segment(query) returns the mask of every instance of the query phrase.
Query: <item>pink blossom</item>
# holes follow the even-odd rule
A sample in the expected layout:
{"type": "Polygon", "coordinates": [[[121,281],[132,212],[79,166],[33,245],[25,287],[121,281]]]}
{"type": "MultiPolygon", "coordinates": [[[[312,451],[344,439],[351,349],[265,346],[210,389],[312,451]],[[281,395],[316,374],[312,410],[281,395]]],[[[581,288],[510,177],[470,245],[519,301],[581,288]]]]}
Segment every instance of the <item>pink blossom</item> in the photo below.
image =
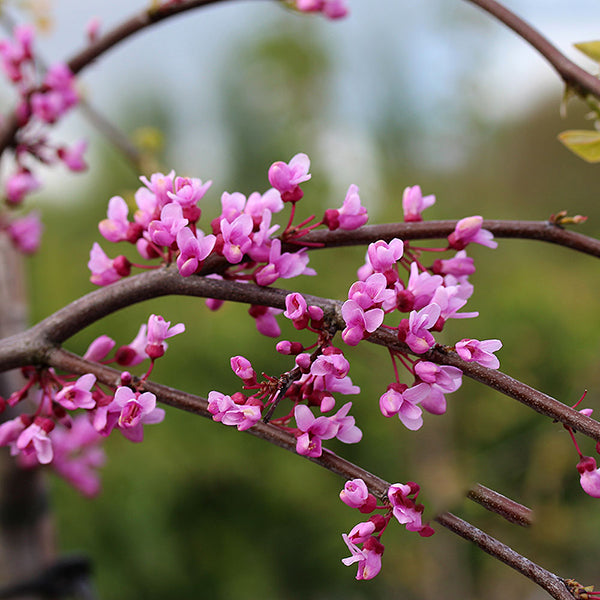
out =
{"type": "Polygon", "coordinates": [[[147,325],[142,323],[134,339],[130,344],[120,347],[115,354],[115,359],[119,365],[126,366],[134,366],[140,363],[149,357],[145,349],[148,344],[147,335],[147,325]]]}
{"type": "Polygon", "coordinates": [[[358,571],[356,577],[357,580],[369,580],[375,577],[379,573],[381,566],[382,555],[384,551],[384,547],[373,535],[364,542],[362,550],[344,533],[342,537],[351,553],[350,557],[342,559],[343,565],[350,566],[358,561],[358,571]]]}
{"type": "Polygon", "coordinates": [[[210,391],[208,398],[209,403],[208,409],[213,415],[213,420],[217,421],[229,426],[236,426],[239,431],[243,431],[248,429],[257,423],[261,418],[261,406],[254,404],[238,404],[229,396],[216,391],[210,391]]]}
{"type": "Polygon", "coordinates": [[[410,531],[418,532],[423,537],[429,537],[435,532],[428,524],[422,525],[422,517],[423,505],[416,505],[416,498],[420,489],[417,484],[410,482],[407,484],[393,484],[388,490],[388,497],[393,507],[393,516],[410,531]],[[409,497],[414,494],[414,498],[409,497]]]}
{"type": "Polygon", "coordinates": [[[42,91],[33,93],[31,97],[31,107],[33,114],[45,123],[54,123],[78,102],[78,95],[75,86],[75,79],[67,64],[63,63],[56,63],[49,68],[44,79],[44,90],[42,91]]]}
{"type": "Polygon", "coordinates": [[[367,254],[369,262],[375,272],[385,273],[395,266],[397,262],[402,258],[404,247],[402,240],[395,238],[388,243],[382,240],[373,243],[368,246],[367,254]]]}
{"type": "Polygon", "coordinates": [[[431,195],[423,197],[420,186],[416,185],[416,186],[405,188],[402,199],[402,203],[404,215],[404,220],[407,222],[419,222],[423,220],[421,215],[422,211],[431,206],[435,203],[435,196],[431,195]]]}
{"type": "Polygon", "coordinates": [[[251,305],[248,312],[255,320],[256,327],[259,333],[268,337],[280,337],[281,331],[276,316],[282,312],[280,309],[257,305],[251,305]]]}
{"type": "Polygon", "coordinates": [[[600,498],[600,469],[597,469],[597,465],[595,459],[592,457],[583,457],[577,465],[578,472],[580,473],[580,484],[585,493],[596,498],[600,498]]]}
{"type": "Polygon", "coordinates": [[[287,318],[293,321],[296,329],[302,329],[306,327],[309,321],[308,308],[305,299],[300,293],[295,292],[287,295],[285,300],[286,308],[284,315],[287,318]]]}
{"type": "Polygon", "coordinates": [[[403,312],[409,312],[413,310],[420,310],[430,303],[437,289],[443,285],[443,278],[439,275],[430,275],[427,271],[420,272],[419,268],[416,262],[412,262],[410,266],[410,276],[405,289],[401,282],[395,282],[395,286],[397,308],[403,312]]]}
{"type": "Polygon", "coordinates": [[[256,192],[252,193],[248,198],[244,208],[244,212],[252,217],[255,222],[258,220],[262,220],[265,210],[268,210],[271,214],[275,214],[283,210],[284,204],[278,191],[273,188],[261,195],[260,193],[256,192]]]}
{"type": "Polygon", "coordinates": [[[21,203],[24,197],[28,194],[39,189],[41,185],[37,178],[28,171],[26,170],[22,170],[8,177],[5,190],[7,201],[13,205],[21,203]]]}
{"type": "Polygon", "coordinates": [[[167,191],[167,195],[171,200],[176,202],[184,208],[189,207],[194,207],[204,196],[206,192],[212,184],[212,180],[204,183],[198,178],[176,177],[174,181],[173,191],[167,191]]]}
{"type": "Polygon", "coordinates": [[[119,410],[118,420],[116,425],[125,437],[131,441],[140,443],[143,439],[143,424],[156,424],[162,422],[165,416],[165,410],[156,407],[156,396],[150,392],[145,392],[141,394],[135,392],[129,387],[121,386],[116,389],[113,403],[113,407],[119,410]]]}
{"type": "Polygon", "coordinates": [[[355,417],[347,416],[353,402],[348,402],[341,407],[335,415],[329,417],[330,421],[338,426],[335,435],[336,439],[348,444],[357,443],[362,439],[362,432],[355,424],[355,417]]]}
{"type": "Polygon", "coordinates": [[[109,201],[107,213],[107,219],[101,220],[98,226],[101,235],[110,242],[119,242],[127,239],[130,224],[127,217],[129,210],[127,204],[123,198],[119,196],[113,196],[109,201]]]}
{"type": "Polygon", "coordinates": [[[171,327],[171,322],[165,321],[163,316],[153,314],[149,317],[147,329],[147,344],[144,350],[150,358],[155,359],[161,357],[166,350],[167,346],[164,340],[185,331],[185,325],[180,323],[171,327]]]}
{"type": "Polygon", "coordinates": [[[306,405],[297,405],[294,410],[294,414],[298,428],[303,433],[297,435],[296,453],[311,457],[316,457],[321,456],[322,452],[321,440],[334,438],[338,429],[338,425],[329,418],[324,416],[315,417],[306,405]]]}
{"type": "Polygon", "coordinates": [[[462,385],[462,371],[456,367],[448,366],[441,366],[431,362],[425,361],[420,361],[415,364],[415,375],[423,382],[430,386],[429,393],[421,402],[421,406],[429,412],[433,414],[443,414],[446,409],[446,402],[444,394],[456,391],[462,385]]]}
{"type": "Polygon", "coordinates": [[[49,419],[41,417],[36,417],[33,422],[25,429],[20,434],[16,441],[15,446],[19,450],[26,456],[35,457],[40,464],[49,464],[53,458],[53,454],[52,443],[48,435],[55,425],[53,421],[49,419]]]}
{"type": "Polygon", "coordinates": [[[226,219],[220,219],[221,231],[223,244],[222,249],[223,256],[232,264],[237,264],[241,262],[245,253],[252,245],[252,241],[249,237],[253,228],[253,223],[252,218],[248,215],[243,214],[235,218],[230,224],[226,219]]]}
{"type": "Polygon", "coordinates": [[[381,273],[373,273],[364,280],[355,282],[350,288],[348,294],[348,299],[356,302],[363,310],[367,310],[373,307],[381,308],[386,312],[396,307],[396,293],[392,290],[387,288],[387,278],[381,273]]]}
{"type": "Polygon", "coordinates": [[[116,263],[116,259],[110,259],[104,252],[98,243],[95,242],[90,252],[90,259],[88,263],[88,267],[92,273],[90,280],[94,284],[103,286],[117,281],[123,276],[124,272],[116,263]]]}
{"type": "Polygon", "coordinates": [[[336,230],[338,227],[344,230],[353,230],[358,228],[365,224],[368,220],[368,216],[366,208],[362,206],[358,192],[358,187],[352,183],[349,188],[342,206],[339,210],[329,209],[325,212],[324,222],[330,230],[336,230]]]}
{"type": "Polygon", "coordinates": [[[439,306],[433,303],[428,305],[419,311],[412,311],[409,315],[405,341],[414,353],[421,354],[429,350],[435,343],[435,339],[429,330],[434,327],[440,315],[441,310],[439,306]]]}
{"type": "Polygon", "coordinates": [[[344,0],[296,0],[296,8],[301,12],[320,12],[329,19],[338,19],[347,16],[349,11],[344,0]]]}
{"type": "Polygon", "coordinates": [[[83,375],[74,383],[64,387],[55,395],[55,400],[65,408],[69,410],[74,410],[78,408],[89,409],[94,408],[96,403],[92,396],[91,389],[94,385],[96,381],[95,375],[89,373],[83,375]]]}
{"type": "MultiPolygon", "coordinates": [[[[173,192],[173,188],[175,173],[173,170],[166,175],[160,172],[152,174],[149,181],[144,175],[139,178],[154,195],[154,201],[158,209],[161,209],[172,201],[168,196],[169,192],[173,192]]],[[[147,209],[149,203],[149,199],[145,194],[141,194],[140,197],[147,209]]],[[[136,193],[136,201],[138,199],[136,193]]],[[[136,216],[136,221],[138,220],[136,216]]]]}
{"type": "Polygon", "coordinates": [[[35,31],[33,26],[29,25],[19,25],[14,28],[13,33],[14,41],[4,40],[0,40],[0,57],[2,61],[2,67],[8,77],[15,83],[21,81],[23,76],[22,71],[23,63],[30,61],[33,57],[32,52],[32,44],[35,31]]]}
{"type": "Polygon", "coordinates": [[[281,254],[281,241],[278,239],[273,239],[269,255],[269,263],[256,272],[255,276],[255,280],[258,285],[265,286],[269,285],[279,278],[287,279],[295,277],[302,274],[307,275],[315,275],[316,273],[313,269],[307,268],[309,257],[305,249],[302,249],[294,253],[286,253],[281,254]]]}
{"type": "Polygon", "coordinates": [[[377,329],[382,323],[384,318],[384,310],[375,308],[365,311],[353,300],[347,300],[342,307],[342,315],[346,323],[346,327],[342,333],[342,338],[346,344],[353,346],[357,345],[365,336],[365,333],[371,333],[377,329]]]}
{"type": "Polygon", "coordinates": [[[160,220],[155,220],[151,221],[148,227],[148,235],[150,240],[159,246],[171,246],[175,241],[178,234],[188,223],[188,219],[184,218],[181,206],[177,203],[170,203],[163,207],[160,214],[160,220]]]}
{"type": "Polygon", "coordinates": [[[448,236],[449,247],[458,250],[462,250],[470,243],[477,243],[492,248],[496,248],[498,244],[493,239],[493,234],[489,231],[482,228],[483,217],[479,216],[473,216],[462,219],[458,222],[453,233],[448,236]]]}
{"type": "Polygon", "coordinates": [[[32,423],[32,419],[29,415],[22,414],[11,420],[6,421],[0,424],[0,446],[10,446],[11,450],[11,455],[15,455],[19,453],[19,451],[15,444],[20,435],[32,423]]]}
{"type": "Polygon", "coordinates": [[[187,277],[195,273],[201,265],[203,260],[209,256],[213,249],[217,238],[212,234],[206,235],[198,228],[195,235],[188,227],[185,227],[178,232],[176,239],[180,253],[177,259],[177,265],[180,273],[183,277],[187,277]]]}
{"type": "Polygon", "coordinates": [[[459,250],[453,258],[449,259],[439,259],[435,260],[432,266],[433,271],[438,274],[445,275],[449,274],[459,278],[473,274],[476,270],[473,259],[467,255],[465,250],[459,250]]]}
{"type": "Polygon", "coordinates": [[[67,167],[70,170],[74,172],[81,172],[87,169],[87,165],[83,159],[83,155],[86,150],[88,145],[86,140],[80,140],[74,144],[71,148],[63,147],[59,148],[58,153],[59,157],[67,167]]]}
{"type": "Polygon", "coordinates": [[[279,191],[284,202],[295,202],[301,199],[303,195],[303,191],[299,188],[299,184],[309,180],[312,176],[308,173],[310,166],[310,161],[307,155],[301,153],[295,155],[288,164],[281,161],[273,163],[269,169],[268,176],[269,181],[274,188],[279,191]]]}
{"type": "Polygon", "coordinates": [[[344,488],[340,493],[340,498],[344,503],[352,508],[359,508],[364,505],[367,500],[369,493],[367,486],[362,479],[358,478],[346,482],[344,488]]]}
{"type": "Polygon", "coordinates": [[[26,254],[32,254],[37,251],[40,244],[41,236],[43,228],[38,211],[33,211],[24,217],[15,219],[8,225],[7,232],[15,246],[22,252],[26,254]]]}
{"type": "Polygon", "coordinates": [[[500,364],[498,359],[493,353],[502,347],[502,342],[497,339],[485,340],[481,341],[474,339],[463,339],[455,345],[456,352],[461,358],[467,362],[476,362],[484,367],[492,369],[498,369],[500,364]]]}
{"type": "Polygon", "coordinates": [[[105,358],[112,349],[116,345],[115,341],[106,335],[101,335],[90,344],[83,357],[86,360],[98,362],[105,358]]]}
{"type": "Polygon", "coordinates": [[[397,415],[402,423],[410,430],[415,431],[421,428],[423,424],[422,411],[418,405],[427,395],[429,391],[429,384],[421,383],[409,388],[402,384],[393,383],[388,386],[388,390],[380,397],[379,403],[382,414],[388,418],[397,415]]]}
{"type": "Polygon", "coordinates": [[[71,429],[56,427],[52,432],[51,437],[54,454],[52,465],[55,471],[83,494],[88,497],[92,497],[98,494],[100,490],[100,480],[95,470],[103,465],[105,461],[105,455],[102,449],[98,446],[102,437],[90,423],[88,417],[82,414],[73,419],[71,429]]]}
{"type": "Polygon", "coordinates": [[[466,304],[472,290],[472,288],[461,286],[446,285],[445,287],[439,287],[436,291],[431,301],[440,307],[440,318],[444,321],[450,318],[474,318],[480,314],[476,311],[459,313],[458,311],[466,304]],[[470,293],[465,299],[465,292],[470,293]]]}
{"type": "Polygon", "coordinates": [[[233,371],[240,378],[245,381],[256,381],[256,374],[254,370],[250,361],[242,356],[235,356],[230,359],[230,364],[233,371]]]}

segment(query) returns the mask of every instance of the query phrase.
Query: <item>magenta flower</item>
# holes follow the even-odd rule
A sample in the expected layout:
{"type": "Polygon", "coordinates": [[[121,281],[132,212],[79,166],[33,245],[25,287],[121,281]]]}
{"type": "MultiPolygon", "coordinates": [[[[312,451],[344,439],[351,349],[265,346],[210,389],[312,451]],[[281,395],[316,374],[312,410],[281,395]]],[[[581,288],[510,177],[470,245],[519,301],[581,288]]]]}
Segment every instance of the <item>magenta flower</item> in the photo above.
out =
{"type": "Polygon", "coordinates": [[[430,386],[429,393],[421,402],[421,406],[429,412],[433,414],[443,414],[446,409],[446,402],[444,394],[450,393],[455,391],[462,385],[462,371],[456,367],[448,366],[441,366],[431,362],[425,361],[420,361],[415,364],[415,375],[423,382],[430,386]]]}
{"type": "Polygon", "coordinates": [[[353,230],[358,228],[365,224],[368,220],[368,216],[366,208],[362,206],[358,192],[358,187],[352,183],[348,190],[342,207],[338,210],[330,209],[325,212],[324,222],[330,230],[334,230],[338,228],[345,230],[353,230]]]}
{"type": "Polygon", "coordinates": [[[24,197],[28,194],[39,189],[41,185],[37,178],[28,171],[26,170],[22,170],[8,177],[5,190],[7,201],[12,205],[21,203],[24,197]]]}
{"type": "Polygon", "coordinates": [[[397,415],[402,423],[410,430],[415,431],[421,428],[423,424],[422,411],[418,404],[422,402],[429,392],[429,385],[424,383],[420,383],[408,389],[402,384],[393,383],[388,386],[388,390],[380,397],[379,403],[382,414],[388,418],[397,415]]]}
{"type": "Polygon", "coordinates": [[[382,323],[384,318],[384,311],[379,308],[375,308],[365,311],[353,300],[347,300],[342,307],[342,315],[346,323],[346,327],[342,333],[342,338],[345,343],[352,346],[356,345],[365,337],[365,333],[371,333],[377,329],[382,323]]]}
{"type": "Polygon", "coordinates": [[[281,331],[275,315],[282,313],[281,309],[257,305],[251,305],[248,311],[248,314],[255,319],[256,326],[259,333],[268,337],[280,337],[281,331]]]}
{"type": "Polygon", "coordinates": [[[396,293],[392,290],[387,288],[387,278],[381,273],[373,273],[364,280],[353,283],[348,292],[348,299],[356,302],[363,310],[367,310],[373,307],[381,308],[386,312],[396,307],[396,293]]]}
{"type": "Polygon", "coordinates": [[[344,533],[342,537],[351,553],[350,557],[342,559],[343,565],[350,566],[358,561],[358,571],[356,577],[357,580],[368,580],[374,578],[379,572],[381,568],[382,555],[384,551],[384,547],[373,535],[364,542],[362,550],[344,533]]]}
{"type": "Polygon", "coordinates": [[[580,461],[577,465],[578,472],[580,473],[580,484],[585,493],[596,498],[600,498],[600,469],[597,469],[597,465],[595,459],[592,457],[582,457],[580,461]]]}
{"type": "Polygon", "coordinates": [[[117,388],[112,406],[108,408],[111,413],[115,408],[119,411],[116,425],[125,437],[131,441],[135,442],[139,442],[143,441],[143,424],[156,424],[162,422],[165,416],[165,410],[156,407],[156,396],[150,392],[145,392],[141,394],[135,392],[129,387],[122,386],[117,388]]]}
{"type": "Polygon", "coordinates": [[[148,322],[146,339],[147,343],[145,351],[150,358],[155,359],[163,356],[167,348],[167,345],[164,340],[185,331],[185,325],[180,323],[171,327],[171,322],[166,322],[162,316],[152,314],[149,318],[148,322]]]}
{"type": "Polygon", "coordinates": [[[236,426],[239,431],[243,431],[248,429],[257,423],[261,418],[261,406],[254,404],[238,404],[229,396],[216,391],[210,391],[208,398],[209,403],[208,409],[213,415],[213,420],[229,426],[236,426]]]}
{"type": "Polygon", "coordinates": [[[462,219],[458,222],[453,233],[448,236],[449,247],[458,250],[462,250],[470,243],[477,243],[493,249],[497,247],[497,242],[493,240],[493,234],[489,231],[482,228],[483,217],[479,216],[473,216],[462,219]]]}
{"type": "Polygon", "coordinates": [[[116,259],[110,259],[104,252],[98,243],[95,242],[90,252],[90,259],[88,263],[88,267],[92,273],[90,281],[97,285],[108,285],[121,279],[123,271],[119,272],[119,265],[115,263],[116,259]]]}
{"type": "Polygon", "coordinates": [[[71,148],[61,147],[57,153],[59,158],[61,159],[68,169],[74,172],[81,172],[87,169],[87,165],[83,159],[83,155],[87,148],[87,140],[80,140],[74,144],[71,148]]]}
{"type": "Polygon", "coordinates": [[[271,188],[261,195],[260,193],[256,192],[252,193],[248,198],[243,211],[253,217],[254,222],[255,221],[263,219],[264,211],[268,210],[271,214],[275,214],[283,210],[284,206],[280,193],[275,189],[271,188]]]}
{"type": "Polygon", "coordinates": [[[188,227],[185,227],[178,232],[176,239],[180,253],[176,260],[180,274],[184,277],[190,276],[196,272],[204,260],[212,252],[217,238],[212,234],[206,235],[198,228],[195,235],[188,227]]]}
{"type": "Polygon", "coordinates": [[[329,19],[338,19],[347,16],[349,11],[344,0],[296,0],[296,8],[301,12],[320,12],[329,19]]]}
{"type": "Polygon", "coordinates": [[[346,482],[344,488],[340,493],[340,498],[344,503],[352,508],[359,508],[365,504],[369,495],[368,488],[362,479],[358,478],[346,482]]]}
{"type": "Polygon", "coordinates": [[[423,505],[416,505],[416,499],[420,488],[416,483],[410,482],[406,484],[393,484],[388,490],[388,497],[393,507],[393,514],[399,523],[403,524],[408,531],[418,532],[423,537],[429,537],[435,532],[428,524],[422,525],[422,519],[423,505]],[[414,499],[409,497],[414,495],[414,499]]]}
{"type": "Polygon", "coordinates": [[[7,226],[7,233],[16,247],[22,252],[26,254],[32,254],[36,252],[40,244],[43,228],[38,211],[33,211],[25,216],[14,220],[7,226]]]}
{"type": "MultiPolygon", "coordinates": [[[[172,201],[167,194],[173,191],[175,173],[173,170],[166,175],[160,172],[152,174],[149,181],[145,176],[141,176],[140,179],[152,193],[157,207],[161,209],[172,201]]],[[[150,198],[144,194],[142,194],[144,204],[147,206],[150,198]]],[[[136,202],[138,199],[136,193],[136,202]]]]}
{"type": "Polygon", "coordinates": [[[15,444],[20,435],[33,422],[30,416],[23,414],[11,420],[6,421],[0,424],[0,446],[10,446],[11,450],[11,455],[13,456],[19,453],[19,450],[15,444]]]}
{"type": "Polygon", "coordinates": [[[196,206],[199,201],[203,198],[208,189],[212,184],[212,180],[204,183],[199,179],[195,178],[180,177],[176,177],[173,186],[173,191],[167,191],[167,195],[172,201],[176,202],[183,208],[196,206]]]}
{"type": "Polygon", "coordinates": [[[96,381],[95,375],[89,373],[83,375],[74,383],[64,387],[55,395],[55,400],[65,408],[69,410],[76,410],[77,408],[90,409],[95,407],[96,403],[92,396],[91,389],[94,385],[96,381]]]}
{"type": "Polygon", "coordinates": [[[307,155],[302,153],[295,155],[288,164],[281,161],[273,163],[269,169],[268,174],[269,181],[274,188],[279,191],[284,202],[295,202],[301,199],[303,195],[303,191],[299,188],[299,184],[309,180],[312,176],[308,173],[310,166],[310,161],[307,155]]]}
{"type": "Polygon", "coordinates": [[[322,416],[315,418],[310,409],[305,405],[297,405],[294,410],[294,414],[298,428],[302,433],[297,435],[296,453],[311,457],[316,457],[321,456],[322,452],[321,440],[334,438],[338,429],[338,425],[328,417],[322,416]]]}
{"type": "Polygon", "coordinates": [[[103,437],[92,426],[87,416],[82,414],[73,419],[71,428],[55,428],[51,435],[54,455],[52,465],[55,471],[83,494],[88,497],[92,497],[98,494],[100,490],[100,479],[95,470],[104,465],[105,459],[104,451],[98,446],[103,437]]]}
{"type": "Polygon", "coordinates": [[[481,341],[474,339],[463,339],[455,345],[456,352],[461,358],[467,362],[476,362],[484,367],[492,369],[498,369],[500,364],[498,358],[492,353],[502,348],[502,341],[495,339],[481,341]]]}
{"type": "Polygon", "coordinates": [[[0,58],[2,61],[2,67],[7,76],[15,83],[21,81],[23,77],[22,68],[24,63],[29,62],[33,58],[32,51],[32,44],[35,32],[34,26],[28,25],[19,25],[14,28],[13,33],[14,41],[4,40],[0,40],[0,58]]]}
{"type": "Polygon", "coordinates": [[[431,206],[435,203],[435,196],[431,195],[423,197],[420,186],[416,185],[416,186],[405,188],[402,199],[402,203],[404,215],[404,220],[407,222],[419,222],[423,220],[421,215],[422,211],[431,206]]]}
{"type": "Polygon", "coordinates": [[[369,262],[375,272],[385,273],[395,266],[397,262],[402,258],[404,247],[402,240],[395,238],[388,243],[382,240],[373,243],[368,246],[367,255],[369,262]]]}
{"type": "Polygon", "coordinates": [[[127,204],[123,198],[119,196],[113,196],[109,201],[107,213],[107,219],[101,220],[98,226],[101,235],[110,242],[117,242],[126,240],[130,224],[128,220],[128,214],[129,210],[127,204]]]}
{"type": "Polygon", "coordinates": [[[253,228],[253,223],[252,218],[248,215],[243,214],[235,218],[230,224],[226,219],[221,219],[220,223],[223,242],[222,255],[232,264],[237,264],[241,262],[243,257],[246,252],[252,245],[252,241],[249,237],[253,228]]]}
{"type": "Polygon", "coordinates": [[[49,419],[41,417],[36,417],[33,422],[25,429],[20,434],[15,443],[16,448],[22,452],[26,457],[35,457],[40,464],[49,464],[53,458],[53,454],[52,443],[48,435],[51,432],[55,425],[53,421],[49,419]]]}
{"type": "Polygon", "coordinates": [[[432,268],[434,272],[443,275],[452,275],[458,278],[467,276],[473,274],[476,270],[473,259],[467,255],[465,250],[459,250],[453,258],[449,259],[438,259],[434,261],[432,268]]]}
{"type": "Polygon", "coordinates": [[[56,63],[49,68],[44,79],[44,90],[32,94],[31,99],[31,108],[34,115],[45,123],[54,123],[78,102],[78,95],[75,86],[75,79],[68,66],[64,63],[56,63]]]}
{"type": "Polygon", "coordinates": [[[97,362],[103,360],[114,347],[117,343],[107,335],[101,335],[90,344],[83,357],[86,360],[97,362]]]}
{"type": "Polygon", "coordinates": [[[287,279],[295,277],[302,274],[307,275],[315,275],[316,273],[313,269],[307,268],[309,257],[305,249],[300,250],[295,253],[286,253],[281,254],[281,241],[275,238],[272,242],[269,257],[269,263],[256,272],[255,276],[255,280],[258,285],[265,286],[269,285],[279,278],[287,279]]]}
{"type": "Polygon", "coordinates": [[[151,221],[148,227],[148,235],[150,240],[159,246],[171,246],[175,241],[178,234],[188,223],[188,219],[183,217],[182,207],[177,203],[173,202],[164,206],[161,211],[159,220],[155,220],[151,221]]]}
{"type": "Polygon", "coordinates": [[[428,305],[419,311],[411,311],[408,320],[408,327],[405,340],[412,351],[418,354],[421,354],[429,350],[435,343],[435,339],[429,330],[434,327],[440,315],[441,309],[437,304],[433,303],[428,305]]]}
{"type": "Polygon", "coordinates": [[[355,424],[355,417],[347,416],[353,402],[348,402],[339,409],[337,413],[329,418],[331,422],[338,426],[335,434],[335,438],[346,444],[357,443],[362,439],[362,431],[355,424]]]}
{"type": "Polygon", "coordinates": [[[421,272],[416,262],[412,262],[410,266],[410,276],[405,290],[401,283],[397,282],[395,285],[397,304],[398,309],[403,312],[409,312],[413,310],[419,310],[430,304],[435,293],[444,283],[443,278],[439,275],[430,275],[427,271],[421,272]]]}
{"type": "Polygon", "coordinates": [[[308,308],[305,299],[300,293],[295,292],[287,295],[285,301],[286,307],[286,311],[283,313],[285,317],[293,321],[296,329],[303,329],[307,324],[309,319],[308,314],[308,308]],[[301,326],[295,326],[297,322],[301,326]]]}
{"type": "Polygon", "coordinates": [[[256,374],[254,370],[250,361],[242,356],[235,356],[230,359],[230,364],[232,369],[236,376],[240,377],[240,378],[245,381],[256,382],[256,374]]]}

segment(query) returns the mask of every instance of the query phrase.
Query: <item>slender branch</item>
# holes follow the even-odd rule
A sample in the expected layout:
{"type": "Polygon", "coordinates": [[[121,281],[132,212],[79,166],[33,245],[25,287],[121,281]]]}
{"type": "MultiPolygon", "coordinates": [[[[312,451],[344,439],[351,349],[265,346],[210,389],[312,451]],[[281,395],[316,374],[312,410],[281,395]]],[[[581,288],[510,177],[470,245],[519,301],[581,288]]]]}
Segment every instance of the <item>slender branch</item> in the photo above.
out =
{"type": "MultiPolygon", "coordinates": [[[[443,513],[435,517],[436,521],[454,533],[472,542],[492,556],[512,567],[542,587],[553,597],[559,600],[572,600],[573,596],[568,591],[561,579],[470,524],[449,513],[443,513]]],[[[321,457],[304,457],[326,469],[349,480],[357,478],[363,479],[371,492],[381,499],[385,499],[390,483],[328,450],[324,449],[321,457]]],[[[76,355],[56,347],[48,354],[48,364],[54,368],[74,372],[92,372],[100,382],[113,387],[119,384],[120,372],[109,367],[85,360],[76,355]]],[[[161,403],[201,416],[212,419],[212,415],[208,410],[208,402],[204,398],[149,381],[140,382],[140,389],[152,392],[161,403]]],[[[296,439],[292,434],[270,424],[259,422],[245,432],[296,454],[296,439]]],[[[498,499],[499,494],[480,486],[484,490],[486,497],[498,499]]],[[[512,502],[502,496],[505,501],[512,502]]]]}
{"type": "MultiPolygon", "coordinates": [[[[360,245],[371,243],[381,239],[387,241],[395,237],[405,240],[440,239],[448,236],[455,228],[457,221],[427,221],[415,223],[394,223],[364,226],[354,231],[337,230],[333,231],[320,230],[312,232],[301,238],[303,243],[320,244],[324,247],[334,247],[360,245]]],[[[559,245],[600,258],[600,240],[561,227],[546,221],[526,221],[484,220],[482,226],[491,231],[497,238],[513,238],[537,240],[559,245]]],[[[286,248],[297,248],[297,245],[288,244],[286,248]]]]}
{"type": "Polygon", "coordinates": [[[467,493],[468,498],[478,503],[488,510],[501,516],[510,522],[525,527],[530,526],[533,521],[533,511],[527,507],[518,503],[513,500],[506,497],[499,493],[480,484],[475,484],[467,493]]]}
{"type": "Polygon", "coordinates": [[[591,95],[600,100],[600,80],[574,63],[563,54],[539,32],[524,20],[495,0],[467,0],[491,15],[507,26],[539,52],[555,70],[568,87],[583,97],[591,95]]]}
{"type": "Polygon", "coordinates": [[[573,600],[574,596],[569,591],[561,578],[543,568],[515,551],[511,548],[467,522],[457,517],[451,513],[447,512],[437,516],[435,521],[461,537],[473,543],[486,553],[503,562],[536,583],[557,600],[573,600]]]}
{"type": "MultiPolygon", "coordinates": [[[[77,74],[109,50],[138,32],[169,18],[190,10],[218,3],[225,0],[188,0],[188,1],[176,4],[171,3],[166,5],[144,10],[128,19],[97,39],[72,57],[67,63],[73,74],[77,74]]],[[[16,135],[19,129],[19,123],[15,112],[5,117],[4,124],[0,132],[0,155],[8,147],[13,144],[16,135]]]]}

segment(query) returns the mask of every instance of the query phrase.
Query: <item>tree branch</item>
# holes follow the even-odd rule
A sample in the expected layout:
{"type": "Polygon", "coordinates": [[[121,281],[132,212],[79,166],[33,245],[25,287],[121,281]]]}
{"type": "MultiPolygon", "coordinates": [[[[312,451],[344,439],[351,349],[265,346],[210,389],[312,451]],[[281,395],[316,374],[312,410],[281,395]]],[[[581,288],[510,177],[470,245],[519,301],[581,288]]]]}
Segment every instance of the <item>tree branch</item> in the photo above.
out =
{"type": "Polygon", "coordinates": [[[600,100],[600,80],[574,63],[563,54],[540,33],[528,23],[501,4],[493,0],[467,0],[491,15],[511,29],[520,37],[532,46],[556,71],[566,85],[584,99],[587,95],[591,95],[600,100]]]}

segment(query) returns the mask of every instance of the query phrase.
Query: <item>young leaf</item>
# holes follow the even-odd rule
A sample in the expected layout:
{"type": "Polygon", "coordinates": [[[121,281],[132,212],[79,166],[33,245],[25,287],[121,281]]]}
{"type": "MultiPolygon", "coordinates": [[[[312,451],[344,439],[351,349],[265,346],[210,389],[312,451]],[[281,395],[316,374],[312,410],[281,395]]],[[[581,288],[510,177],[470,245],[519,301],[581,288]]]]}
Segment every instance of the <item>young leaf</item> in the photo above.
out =
{"type": "Polygon", "coordinates": [[[584,54],[596,62],[600,62],[600,41],[592,41],[588,42],[581,42],[573,45],[584,54]]]}
{"type": "Polygon", "coordinates": [[[570,150],[589,163],[596,163],[600,162],[600,131],[576,130],[567,130],[558,135],[559,141],[565,145],[570,150]]]}

